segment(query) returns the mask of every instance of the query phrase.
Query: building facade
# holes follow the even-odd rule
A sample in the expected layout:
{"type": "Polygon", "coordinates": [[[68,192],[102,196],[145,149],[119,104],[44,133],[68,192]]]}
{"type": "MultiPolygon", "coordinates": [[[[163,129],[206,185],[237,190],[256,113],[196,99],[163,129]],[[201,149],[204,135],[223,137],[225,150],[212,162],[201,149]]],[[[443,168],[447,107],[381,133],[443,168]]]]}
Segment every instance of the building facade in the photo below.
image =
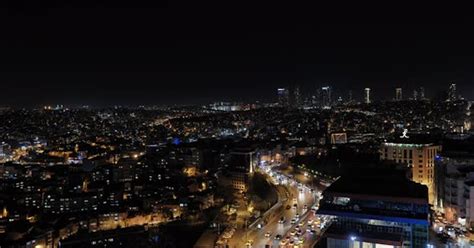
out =
{"type": "Polygon", "coordinates": [[[380,152],[380,158],[383,160],[388,160],[405,164],[410,169],[409,176],[414,182],[420,183],[428,187],[429,197],[430,203],[434,203],[437,197],[434,183],[435,173],[434,166],[435,158],[441,150],[441,146],[431,143],[419,142],[413,144],[409,138],[405,139],[400,138],[396,141],[383,143],[380,152]]]}
{"type": "Polygon", "coordinates": [[[436,161],[435,166],[437,177],[436,176],[437,193],[439,197],[436,203],[436,208],[444,213],[447,220],[454,223],[458,223],[467,227],[474,227],[474,154],[448,154],[442,154],[436,161]]]}
{"type": "Polygon", "coordinates": [[[333,222],[326,231],[324,235],[327,242],[327,247],[333,248],[372,247],[426,247],[428,243],[429,217],[429,208],[427,187],[407,180],[403,172],[373,170],[369,172],[362,172],[362,176],[353,173],[343,176],[325,190],[317,213],[324,216],[329,216],[333,218],[333,222]]]}

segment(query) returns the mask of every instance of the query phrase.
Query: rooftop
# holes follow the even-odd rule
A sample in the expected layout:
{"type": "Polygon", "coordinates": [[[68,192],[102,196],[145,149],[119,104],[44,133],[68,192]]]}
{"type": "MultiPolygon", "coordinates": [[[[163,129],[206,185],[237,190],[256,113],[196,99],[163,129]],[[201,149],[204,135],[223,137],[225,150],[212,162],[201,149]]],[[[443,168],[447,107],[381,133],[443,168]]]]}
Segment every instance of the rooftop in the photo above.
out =
{"type": "Polygon", "coordinates": [[[434,135],[430,135],[429,133],[424,134],[416,133],[407,133],[405,134],[401,132],[398,132],[391,137],[386,139],[385,143],[388,144],[409,144],[424,145],[428,145],[435,144],[439,143],[439,139],[434,135]]]}
{"type": "Polygon", "coordinates": [[[412,200],[417,200],[423,202],[428,202],[428,190],[426,186],[413,182],[406,178],[405,171],[401,171],[389,168],[369,168],[365,169],[359,168],[358,169],[349,171],[326,189],[324,194],[353,195],[362,195],[377,198],[386,198],[411,201],[412,200]]]}

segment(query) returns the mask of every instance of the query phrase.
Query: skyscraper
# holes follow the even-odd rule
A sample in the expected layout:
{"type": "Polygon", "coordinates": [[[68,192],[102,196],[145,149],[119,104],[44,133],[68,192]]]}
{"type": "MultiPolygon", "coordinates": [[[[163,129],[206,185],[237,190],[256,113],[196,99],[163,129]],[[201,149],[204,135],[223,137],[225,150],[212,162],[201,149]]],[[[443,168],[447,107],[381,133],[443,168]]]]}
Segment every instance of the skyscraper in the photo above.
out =
{"type": "Polygon", "coordinates": [[[294,103],[296,108],[297,108],[301,106],[303,101],[300,90],[300,87],[297,85],[294,90],[294,103]]]}
{"type": "Polygon", "coordinates": [[[395,100],[397,101],[401,101],[403,99],[402,96],[402,88],[396,88],[395,91],[396,89],[395,94],[395,100]]]}
{"type": "Polygon", "coordinates": [[[424,100],[425,98],[425,91],[424,87],[420,87],[419,90],[419,96],[420,100],[424,100]]]}
{"type": "Polygon", "coordinates": [[[418,92],[415,88],[413,91],[413,100],[418,100],[418,92]]]}
{"type": "Polygon", "coordinates": [[[455,83],[451,83],[449,87],[448,95],[448,99],[449,101],[453,101],[457,100],[456,85],[455,83]]]}
{"type": "Polygon", "coordinates": [[[370,94],[370,90],[372,89],[368,88],[365,88],[365,95],[364,102],[367,104],[371,103],[370,94]]]}
{"type": "Polygon", "coordinates": [[[321,98],[322,102],[322,106],[323,108],[327,108],[331,107],[332,102],[331,99],[331,88],[330,86],[326,86],[321,88],[321,94],[322,94],[321,98]]]}
{"type": "Polygon", "coordinates": [[[289,104],[289,92],[287,88],[278,88],[277,91],[278,102],[279,106],[283,107],[287,107],[289,104]]]}

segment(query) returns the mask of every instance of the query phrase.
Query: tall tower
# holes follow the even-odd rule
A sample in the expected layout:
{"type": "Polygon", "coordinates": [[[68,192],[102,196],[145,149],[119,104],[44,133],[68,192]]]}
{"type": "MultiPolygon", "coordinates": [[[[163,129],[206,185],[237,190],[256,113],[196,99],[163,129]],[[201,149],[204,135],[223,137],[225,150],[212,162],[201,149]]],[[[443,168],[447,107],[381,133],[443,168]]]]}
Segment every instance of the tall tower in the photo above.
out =
{"type": "Polygon", "coordinates": [[[395,100],[397,101],[401,101],[403,99],[402,96],[402,88],[396,88],[395,91],[395,100]]]}
{"type": "Polygon", "coordinates": [[[365,93],[364,102],[367,104],[371,103],[370,94],[370,90],[372,89],[368,88],[365,88],[365,93]]]}
{"type": "Polygon", "coordinates": [[[448,99],[449,101],[453,101],[457,100],[456,89],[456,85],[455,83],[451,83],[449,87],[448,95],[448,99]]]}
{"type": "Polygon", "coordinates": [[[415,88],[413,91],[413,100],[418,100],[418,92],[415,88]]]}
{"type": "Polygon", "coordinates": [[[294,102],[297,108],[301,106],[303,98],[302,100],[302,98],[300,90],[300,88],[298,85],[295,87],[294,94],[294,102]]]}
{"type": "Polygon", "coordinates": [[[278,103],[279,105],[284,107],[288,106],[289,102],[289,92],[287,88],[278,88],[277,91],[278,103]]]}
{"type": "Polygon", "coordinates": [[[328,108],[330,107],[332,102],[331,99],[331,88],[330,86],[326,86],[321,88],[322,100],[322,107],[324,108],[328,108]]]}
{"type": "Polygon", "coordinates": [[[419,92],[419,98],[422,100],[426,99],[425,98],[425,91],[424,87],[420,87],[419,92]]]}

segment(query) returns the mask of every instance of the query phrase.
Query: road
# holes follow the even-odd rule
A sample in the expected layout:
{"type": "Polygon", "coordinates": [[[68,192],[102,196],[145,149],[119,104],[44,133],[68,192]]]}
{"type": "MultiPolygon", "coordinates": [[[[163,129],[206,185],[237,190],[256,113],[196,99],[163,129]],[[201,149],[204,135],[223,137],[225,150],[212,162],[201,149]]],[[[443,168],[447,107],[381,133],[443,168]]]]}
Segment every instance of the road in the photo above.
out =
{"type": "Polygon", "coordinates": [[[302,223],[301,229],[305,240],[303,244],[296,247],[312,247],[319,237],[319,230],[313,235],[309,230],[307,224],[308,220],[315,219],[314,213],[310,210],[318,200],[318,189],[310,190],[309,185],[298,184],[298,182],[302,182],[310,184],[310,180],[305,179],[303,175],[297,175],[292,179],[273,166],[273,169],[265,168],[266,172],[274,179],[275,183],[285,186],[290,195],[282,204],[282,208],[278,209],[271,219],[261,229],[253,228],[248,230],[244,230],[230,239],[228,243],[229,247],[245,247],[248,240],[252,241],[252,247],[264,247],[268,245],[273,248],[278,247],[291,247],[288,245],[280,245],[282,240],[276,240],[274,236],[279,235],[284,239],[290,238],[290,231],[295,230],[296,225],[302,223]],[[297,214],[301,215],[297,222],[292,224],[291,221],[297,214]],[[283,224],[279,223],[281,216],[286,220],[283,224]],[[297,206],[296,210],[293,206],[296,200],[297,206]],[[270,237],[265,237],[266,232],[270,234],[270,237]],[[306,205],[305,211],[302,209],[306,205]],[[286,208],[290,205],[290,209],[286,208]]]}

